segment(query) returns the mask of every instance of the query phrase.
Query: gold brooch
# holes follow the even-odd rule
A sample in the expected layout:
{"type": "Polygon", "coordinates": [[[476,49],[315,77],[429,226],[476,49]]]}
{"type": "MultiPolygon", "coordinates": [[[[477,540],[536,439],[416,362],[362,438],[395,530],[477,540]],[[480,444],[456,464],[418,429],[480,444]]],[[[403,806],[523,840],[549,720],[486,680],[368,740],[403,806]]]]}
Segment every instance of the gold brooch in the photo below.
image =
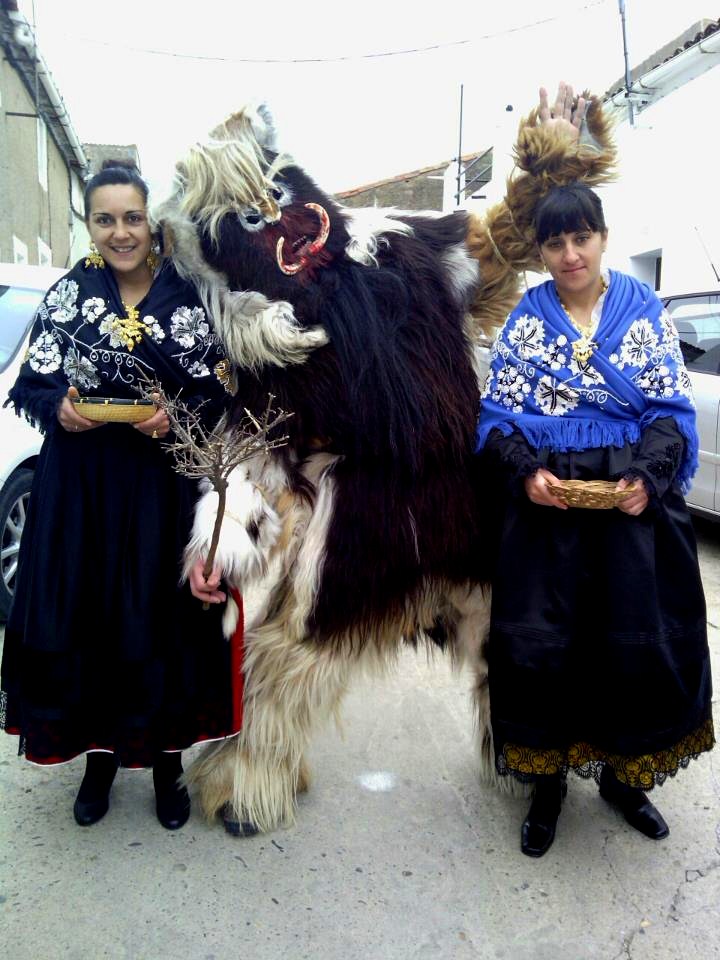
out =
{"type": "Polygon", "coordinates": [[[127,316],[122,318],[117,316],[111,321],[110,326],[111,331],[123,344],[130,353],[136,344],[142,341],[143,334],[151,332],[151,328],[145,323],[139,319],[139,312],[136,307],[123,303],[127,316]]]}

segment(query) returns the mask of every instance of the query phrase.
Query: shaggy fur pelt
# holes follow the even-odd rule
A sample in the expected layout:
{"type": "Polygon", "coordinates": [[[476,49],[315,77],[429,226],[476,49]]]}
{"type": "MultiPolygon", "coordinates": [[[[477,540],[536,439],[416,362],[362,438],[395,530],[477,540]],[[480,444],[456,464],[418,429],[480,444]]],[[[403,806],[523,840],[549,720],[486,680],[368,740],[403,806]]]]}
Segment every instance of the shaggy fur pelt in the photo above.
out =
{"type": "MultiPolygon", "coordinates": [[[[199,785],[208,816],[222,808],[229,817],[267,830],[292,818],[295,792],[307,779],[302,756],[313,725],[336,711],[353,668],[387,664],[404,641],[438,643],[474,670],[481,754],[489,768],[492,755],[483,642],[488,620],[488,583],[493,520],[473,449],[479,395],[473,341],[478,330],[500,324],[517,297],[518,271],[536,265],[535,243],[529,227],[536,202],[551,183],[583,177],[593,184],[611,175],[615,154],[597,104],[589,113],[590,146],[554,137],[531,116],[520,126],[516,174],[508,184],[508,197],[481,221],[463,212],[446,215],[344,210],[276,147],[268,113],[241,112],[228,120],[178,164],[174,194],[154,211],[178,270],[197,284],[234,367],[237,389],[229,420],[240,421],[246,409],[262,414],[272,393],[276,405],[294,414],[283,426],[289,437],[287,447],[238,468],[228,490],[228,521],[223,523],[218,558],[227,579],[244,593],[247,615],[244,728],[236,741],[215,747],[188,775],[199,785]]],[[[199,505],[185,569],[206,553],[216,504],[210,491],[199,505]]]]}

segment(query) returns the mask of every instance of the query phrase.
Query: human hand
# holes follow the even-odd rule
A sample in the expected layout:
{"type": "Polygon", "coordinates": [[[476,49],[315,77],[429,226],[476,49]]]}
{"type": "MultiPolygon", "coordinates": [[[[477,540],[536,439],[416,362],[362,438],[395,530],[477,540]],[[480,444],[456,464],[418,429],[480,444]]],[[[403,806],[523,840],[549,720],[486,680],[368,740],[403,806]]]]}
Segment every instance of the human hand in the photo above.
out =
{"type": "MultiPolygon", "coordinates": [[[[148,419],[133,425],[135,429],[147,436],[156,439],[164,438],[170,430],[170,423],[168,415],[162,408],[158,408],[155,414],[148,419]]],[[[153,394],[155,400],[157,395],[153,394]]]]}
{"type": "Polygon", "coordinates": [[[563,510],[568,510],[567,505],[555,497],[548,488],[548,484],[557,484],[561,481],[546,468],[540,468],[531,476],[526,478],[524,482],[525,491],[529,499],[534,503],[539,505],[556,507],[563,510]]]}
{"type": "Polygon", "coordinates": [[[623,478],[618,483],[615,489],[618,491],[626,489],[631,486],[634,488],[632,493],[617,504],[617,508],[621,511],[632,516],[637,516],[643,512],[647,506],[649,501],[649,496],[644,481],[640,478],[635,478],[631,479],[623,478]]]}
{"type": "Polygon", "coordinates": [[[71,400],[79,398],[79,392],[74,386],[70,386],[67,395],[62,400],[57,410],[56,415],[61,426],[68,432],[82,432],[103,426],[102,422],[91,421],[77,413],[77,409],[71,400]]]}
{"type": "Polygon", "coordinates": [[[573,102],[574,98],[572,86],[561,81],[559,84],[554,105],[550,107],[548,103],[548,94],[546,89],[541,87],[539,91],[540,100],[539,107],[539,115],[542,125],[556,130],[573,140],[577,140],[580,134],[580,130],[585,117],[587,102],[582,96],[578,98],[576,105],[573,109],[573,102]]]}
{"type": "Polygon", "coordinates": [[[188,578],[192,595],[207,604],[217,604],[226,601],[226,594],[218,589],[221,577],[220,571],[214,567],[212,572],[206,580],[203,573],[205,562],[202,558],[194,563],[189,573],[188,578]]]}

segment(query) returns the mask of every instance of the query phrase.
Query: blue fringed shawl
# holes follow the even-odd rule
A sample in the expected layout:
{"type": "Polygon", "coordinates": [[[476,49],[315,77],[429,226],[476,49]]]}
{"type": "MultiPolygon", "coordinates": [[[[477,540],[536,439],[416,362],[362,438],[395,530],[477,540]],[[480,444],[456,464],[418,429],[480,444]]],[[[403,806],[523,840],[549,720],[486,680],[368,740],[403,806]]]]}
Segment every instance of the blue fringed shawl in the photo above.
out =
{"type": "Polygon", "coordinates": [[[506,436],[517,428],[535,449],[546,447],[560,451],[579,450],[638,442],[645,427],[658,418],[673,417],[686,442],[677,480],[685,493],[697,468],[698,442],[690,381],[684,365],[675,328],[651,288],[632,277],[611,270],[600,321],[592,341],[598,346],[585,363],[573,358],[572,343],[580,337],[562,307],[552,280],[529,290],[507,320],[496,341],[481,403],[476,450],[482,449],[490,432],[497,427],[506,436]]]}

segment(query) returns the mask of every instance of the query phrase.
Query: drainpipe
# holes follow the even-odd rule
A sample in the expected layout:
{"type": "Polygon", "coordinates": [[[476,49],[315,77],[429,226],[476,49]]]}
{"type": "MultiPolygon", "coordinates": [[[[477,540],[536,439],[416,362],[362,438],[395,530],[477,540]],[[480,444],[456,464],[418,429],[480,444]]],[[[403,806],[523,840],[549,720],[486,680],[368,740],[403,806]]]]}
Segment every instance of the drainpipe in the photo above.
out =
{"type": "Polygon", "coordinates": [[[16,43],[24,48],[35,61],[38,78],[56,114],[56,119],[63,128],[76,160],[81,169],[81,176],[85,176],[88,169],[88,161],[81,144],[69,120],[67,109],[53,80],[49,68],[37,48],[33,31],[30,25],[20,11],[7,11],[7,16],[14,25],[14,39],[16,43]]]}

